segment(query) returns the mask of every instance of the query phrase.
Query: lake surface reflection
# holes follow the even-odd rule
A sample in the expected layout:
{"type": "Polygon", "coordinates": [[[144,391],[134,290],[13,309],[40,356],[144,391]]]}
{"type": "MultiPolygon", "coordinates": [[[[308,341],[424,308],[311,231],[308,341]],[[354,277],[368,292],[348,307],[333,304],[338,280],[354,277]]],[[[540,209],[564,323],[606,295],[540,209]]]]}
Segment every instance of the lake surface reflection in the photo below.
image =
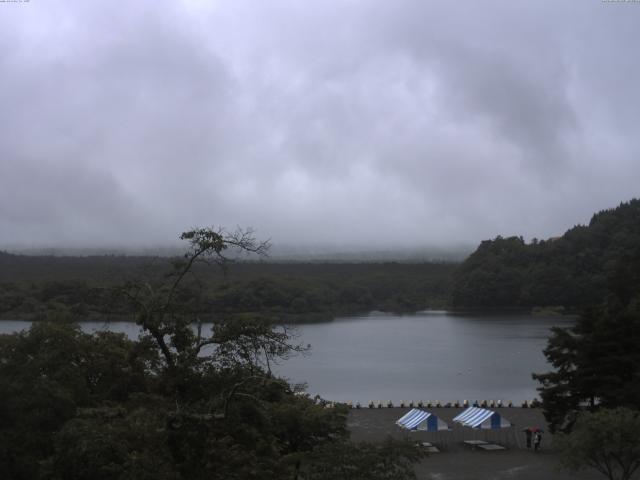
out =
{"type": "Polygon", "coordinates": [[[311,356],[304,358],[293,358],[279,368],[280,373],[294,381],[307,381],[310,393],[317,393],[327,398],[343,401],[427,400],[453,401],[490,399],[519,402],[536,397],[537,382],[532,381],[531,373],[546,371],[549,367],[542,352],[552,326],[570,326],[575,320],[556,317],[536,317],[528,315],[460,315],[444,312],[422,312],[403,316],[375,313],[362,317],[341,318],[331,323],[308,325],[299,328],[302,342],[312,344],[311,356]]]}
{"type": "MultiPolygon", "coordinates": [[[[537,383],[532,380],[531,373],[547,371],[549,367],[542,353],[552,326],[570,326],[575,320],[561,317],[543,317],[514,314],[486,315],[428,311],[405,315],[374,313],[368,315],[338,318],[332,322],[303,325],[296,327],[299,343],[312,344],[310,355],[291,359],[276,367],[278,373],[296,383],[307,382],[309,393],[338,401],[359,401],[363,404],[372,401],[428,400],[445,402],[459,400],[498,400],[519,402],[536,397],[537,383]]],[[[90,332],[107,328],[135,338],[139,331],[136,325],[124,322],[88,322],[82,324],[83,330],[90,332]]],[[[28,328],[29,322],[1,321],[0,334],[28,328]]]]}

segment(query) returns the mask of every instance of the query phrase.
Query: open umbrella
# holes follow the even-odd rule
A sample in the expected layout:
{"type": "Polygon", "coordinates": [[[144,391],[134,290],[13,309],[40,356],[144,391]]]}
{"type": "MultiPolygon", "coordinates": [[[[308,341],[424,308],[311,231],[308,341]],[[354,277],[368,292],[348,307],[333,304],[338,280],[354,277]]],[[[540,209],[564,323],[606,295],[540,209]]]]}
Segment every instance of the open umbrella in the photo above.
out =
{"type": "Polygon", "coordinates": [[[544,430],[539,427],[527,427],[522,430],[523,432],[540,433],[544,433],[544,430]]]}

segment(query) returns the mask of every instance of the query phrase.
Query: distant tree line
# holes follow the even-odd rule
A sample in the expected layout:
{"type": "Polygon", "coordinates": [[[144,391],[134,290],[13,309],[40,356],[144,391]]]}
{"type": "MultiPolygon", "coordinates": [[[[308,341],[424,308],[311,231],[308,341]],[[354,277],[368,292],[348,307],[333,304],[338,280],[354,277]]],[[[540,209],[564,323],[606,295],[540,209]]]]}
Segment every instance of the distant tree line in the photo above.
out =
{"type": "MultiPolygon", "coordinates": [[[[338,315],[365,312],[373,310],[404,312],[448,305],[454,265],[445,263],[318,264],[237,262],[227,275],[196,266],[192,277],[186,281],[181,294],[196,298],[200,316],[212,320],[257,313],[276,322],[298,322],[330,319],[338,315]]],[[[128,278],[139,279],[158,276],[165,259],[133,257],[30,257],[0,253],[0,318],[41,320],[54,317],[76,320],[131,317],[133,311],[130,304],[114,293],[114,287],[128,278]]]]}
{"type": "Polygon", "coordinates": [[[602,211],[594,215],[588,226],[577,226],[567,231],[562,237],[545,240],[533,239],[528,245],[522,237],[497,237],[493,240],[483,241],[477,249],[456,271],[452,292],[452,305],[458,307],[512,307],[561,306],[578,312],[586,307],[600,304],[614,287],[623,297],[629,298],[640,285],[640,200],[634,199],[613,209],[602,211]]]}

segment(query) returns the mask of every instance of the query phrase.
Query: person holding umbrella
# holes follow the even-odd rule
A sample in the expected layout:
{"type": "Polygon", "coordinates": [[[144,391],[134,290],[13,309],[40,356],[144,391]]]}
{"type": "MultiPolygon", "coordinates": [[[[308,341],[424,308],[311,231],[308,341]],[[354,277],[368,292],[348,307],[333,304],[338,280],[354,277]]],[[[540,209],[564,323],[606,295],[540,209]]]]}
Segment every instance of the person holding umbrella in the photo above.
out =
{"type": "Polygon", "coordinates": [[[538,428],[539,429],[536,429],[533,437],[534,451],[537,452],[539,451],[542,438],[542,430],[538,428]]]}
{"type": "Polygon", "coordinates": [[[534,452],[539,450],[542,437],[543,430],[538,427],[528,427],[522,430],[524,431],[526,438],[526,447],[531,448],[533,439],[534,452]]]}

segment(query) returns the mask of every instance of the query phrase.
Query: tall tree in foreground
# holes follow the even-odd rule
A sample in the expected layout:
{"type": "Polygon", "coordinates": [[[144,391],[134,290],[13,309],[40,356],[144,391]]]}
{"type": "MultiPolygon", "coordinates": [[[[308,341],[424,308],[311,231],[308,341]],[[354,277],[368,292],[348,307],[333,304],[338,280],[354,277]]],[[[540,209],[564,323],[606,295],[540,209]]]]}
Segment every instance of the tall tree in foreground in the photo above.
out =
{"type": "Polygon", "coordinates": [[[640,403],[640,351],[637,347],[640,341],[640,301],[634,299],[624,306],[617,297],[611,297],[607,305],[589,311],[579,318],[575,326],[568,328],[555,328],[544,352],[554,371],[532,376],[542,384],[539,389],[546,418],[552,431],[559,430],[569,431],[582,409],[613,408],[620,406],[637,407],[640,403]]]}
{"type": "Polygon", "coordinates": [[[299,470],[301,454],[327,441],[337,441],[346,437],[345,412],[339,409],[329,410],[300,395],[286,382],[273,376],[271,369],[272,363],[304,351],[305,347],[295,344],[287,328],[269,325],[256,316],[215,324],[210,332],[205,332],[197,313],[207,309],[208,299],[198,277],[198,269],[202,264],[227,269],[234,256],[245,254],[265,255],[269,243],[256,241],[251,230],[237,230],[231,233],[207,228],[197,228],[180,235],[190,246],[182,259],[173,262],[171,272],[164,277],[130,283],[123,291],[139,312],[136,320],[151,341],[155,342],[162,358],[162,395],[174,406],[168,412],[167,444],[175,465],[184,478],[222,478],[287,477],[287,472],[299,470]]]}
{"type": "Polygon", "coordinates": [[[555,440],[561,451],[561,467],[574,472],[587,468],[595,469],[610,480],[630,480],[640,466],[640,413],[626,408],[602,409],[595,413],[584,412],[579,417],[571,433],[558,436],[555,440]]]}

